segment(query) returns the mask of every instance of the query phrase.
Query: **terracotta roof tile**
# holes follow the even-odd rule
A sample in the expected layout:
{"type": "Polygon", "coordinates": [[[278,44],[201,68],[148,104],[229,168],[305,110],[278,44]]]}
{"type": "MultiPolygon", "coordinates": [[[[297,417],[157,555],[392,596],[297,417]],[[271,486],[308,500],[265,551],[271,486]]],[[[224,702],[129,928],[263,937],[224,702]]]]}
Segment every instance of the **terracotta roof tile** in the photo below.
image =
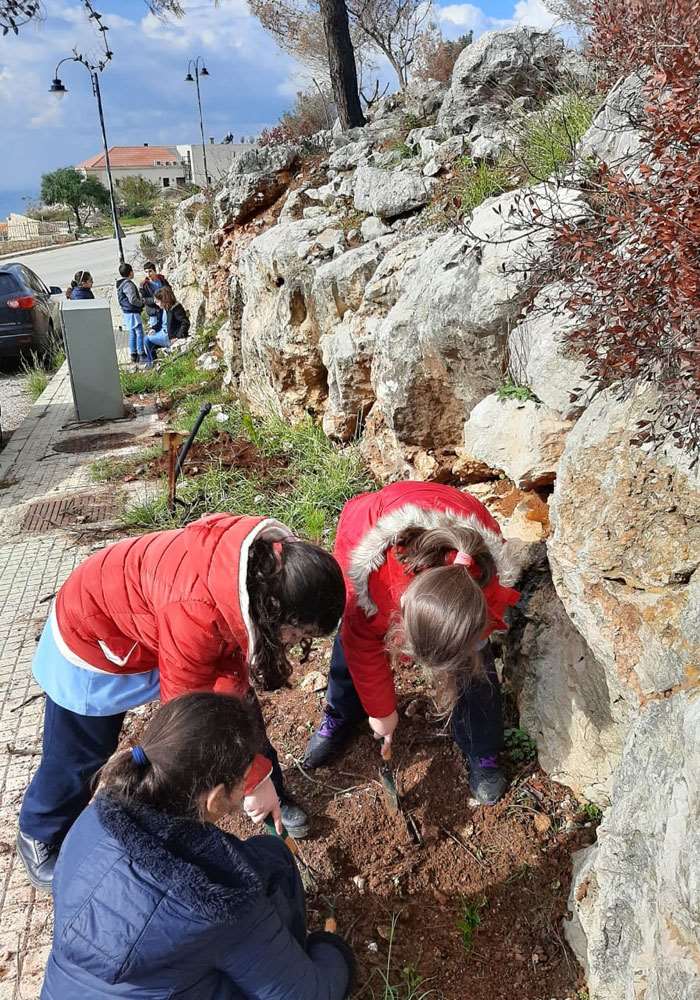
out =
{"type": "MultiPolygon", "coordinates": [[[[166,162],[180,163],[180,157],[175,147],[157,146],[116,146],[109,149],[110,163],[112,167],[152,167],[156,165],[155,161],[166,162]]],[[[104,168],[105,164],[104,154],[98,154],[78,164],[76,169],[99,169],[104,168]]]]}

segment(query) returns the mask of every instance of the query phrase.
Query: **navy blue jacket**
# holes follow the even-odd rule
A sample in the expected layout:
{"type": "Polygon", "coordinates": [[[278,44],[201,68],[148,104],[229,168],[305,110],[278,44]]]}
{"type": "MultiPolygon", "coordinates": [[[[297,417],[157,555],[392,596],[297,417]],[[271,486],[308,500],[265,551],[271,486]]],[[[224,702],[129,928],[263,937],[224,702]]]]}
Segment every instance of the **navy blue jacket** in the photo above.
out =
{"type": "Polygon", "coordinates": [[[243,842],[210,824],[168,816],[145,807],[127,808],[101,793],[76,821],[62,847],[54,879],[54,939],[40,1000],[102,1000],[108,998],[207,1000],[343,1000],[350,988],[352,956],[342,939],[327,933],[306,934],[303,892],[295,863],[281,840],[263,835],[243,842]]]}
{"type": "Polygon", "coordinates": [[[91,289],[80,287],[82,286],[77,286],[72,289],[71,296],[71,300],[81,300],[94,299],[94,295],[91,289]]]}

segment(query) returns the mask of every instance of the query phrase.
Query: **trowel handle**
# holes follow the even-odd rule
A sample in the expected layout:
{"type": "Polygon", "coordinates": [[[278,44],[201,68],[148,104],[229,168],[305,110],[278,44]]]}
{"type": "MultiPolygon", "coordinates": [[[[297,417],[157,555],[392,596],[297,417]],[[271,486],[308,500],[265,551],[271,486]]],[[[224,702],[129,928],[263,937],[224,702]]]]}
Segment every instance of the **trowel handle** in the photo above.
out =
{"type": "Polygon", "coordinates": [[[335,933],[337,932],[337,922],[334,916],[330,916],[325,920],[324,929],[326,932],[335,933]]]}
{"type": "Polygon", "coordinates": [[[381,755],[384,761],[390,762],[392,758],[392,744],[387,742],[383,740],[381,748],[381,755]]]}
{"type": "Polygon", "coordinates": [[[298,847],[296,841],[288,834],[287,830],[283,826],[283,831],[281,835],[277,832],[274,821],[271,814],[264,820],[264,825],[268,833],[275,836],[280,836],[283,841],[292,854],[296,857],[298,854],[298,847]]]}

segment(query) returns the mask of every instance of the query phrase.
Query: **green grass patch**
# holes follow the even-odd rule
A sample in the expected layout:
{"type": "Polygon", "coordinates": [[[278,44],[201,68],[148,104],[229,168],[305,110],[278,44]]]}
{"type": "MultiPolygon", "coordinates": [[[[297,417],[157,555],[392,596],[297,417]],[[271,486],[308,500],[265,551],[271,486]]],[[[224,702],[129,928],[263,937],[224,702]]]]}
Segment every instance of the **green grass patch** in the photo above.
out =
{"type": "Polygon", "coordinates": [[[508,378],[504,384],[499,387],[496,391],[497,398],[502,402],[512,399],[523,401],[533,401],[537,402],[537,398],[530,388],[526,386],[519,385],[508,378]]]}
{"type": "Polygon", "coordinates": [[[451,186],[451,198],[463,214],[468,215],[488,198],[501,194],[515,186],[512,171],[505,161],[494,164],[483,162],[475,165],[469,156],[458,159],[455,169],[455,176],[451,186]]]}
{"type": "Polygon", "coordinates": [[[201,245],[198,254],[200,263],[204,265],[210,265],[215,263],[219,258],[219,252],[213,242],[207,241],[201,245]]]}
{"type": "Polygon", "coordinates": [[[526,168],[529,181],[544,181],[563,166],[572,161],[577,143],[589,128],[600,103],[600,98],[576,93],[563,95],[559,102],[527,117],[523,123],[520,141],[520,155],[526,168]]]}
{"type": "Polygon", "coordinates": [[[158,445],[138,452],[131,456],[124,458],[120,458],[113,456],[106,456],[97,460],[91,464],[90,475],[93,482],[103,483],[122,479],[141,466],[149,462],[160,455],[162,450],[158,445]]]}
{"type": "Polygon", "coordinates": [[[120,379],[123,393],[127,396],[146,393],[165,392],[172,393],[179,392],[190,392],[196,389],[203,390],[217,385],[221,378],[221,371],[203,372],[197,366],[198,356],[205,350],[211,338],[210,333],[206,332],[203,336],[195,340],[187,351],[172,356],[166,357],[153,368],[149,369],[142,368],[132,369],[125,367],[120,370],[120,379]]]}
{"type": "Polygon", "coordinates": [[[504,738],[506,752],[511,761],[516,764],[533,762],[536,758],[537,754],[537,747],[535,742],[526,731],[517,727],[505,729],[504,738]]]}
{"type": "Polygon", "coordinates": [[[486,900],[483,898],[474,902],[463,900],[460,915],[457,922],[457,928],[460,934],[465,952],[469,954],[473,946],[475,934],[481,924],[481,917],[480,912],[486,905],[486,900]]]}
{"type": "MultiPolygon", "coordinates": [[[[153,530],[181,525],[210,512],[263,513],[277,518],[298,534],[316,541],[332,541],[339,513],[347,500],[372,486],[372,482],[355,447],[337,448],[310,419],[293,426],[279,417],[255,418],[224,398],[227,423],[218,423],[212,415],[207,417],[196,440],[212,439],[217,432],[227,431],[234,437],[243,437],[256,446],[263,460],[258,472],[214,467],[195,477],[181,479],[177,494],[182,502],[173,513],[168,510],[164,490],[128,508],[124,516],[126,527],[153,530]]],[[[175,414],[173,425],[184,432],[190,431],[206,395],[185,400],[175,414]]]]}
{"type": "Polygon", "coordinates": [[[52,376],[61,366],[65,360],[65,354],[62,348],[55,344],[53,348],[43,357],[33,351],[30,354],[29,358],[22,358],[21,369],[25,377],[24,388],[34,403],[40,397],[47,387],[52,376]]]}

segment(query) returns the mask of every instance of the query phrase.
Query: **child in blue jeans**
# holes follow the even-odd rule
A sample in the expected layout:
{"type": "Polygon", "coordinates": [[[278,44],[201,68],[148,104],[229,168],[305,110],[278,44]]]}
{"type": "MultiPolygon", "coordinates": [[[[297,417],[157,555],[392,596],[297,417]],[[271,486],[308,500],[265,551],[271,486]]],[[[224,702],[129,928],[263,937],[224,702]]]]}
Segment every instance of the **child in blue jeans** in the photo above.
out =
{"type": "Polygon", "coordinates": [[[119,268],[121,278],[116,282],[118,302],[123,314],[125,328],[129,333],[129,348],[131,361],[135,363],[147,361],[144,342],[144,333],[141,314],[144,307],[144,302],[133,279],[134,273],[133,268],[128,263],[122,263],[119,268]]]}

